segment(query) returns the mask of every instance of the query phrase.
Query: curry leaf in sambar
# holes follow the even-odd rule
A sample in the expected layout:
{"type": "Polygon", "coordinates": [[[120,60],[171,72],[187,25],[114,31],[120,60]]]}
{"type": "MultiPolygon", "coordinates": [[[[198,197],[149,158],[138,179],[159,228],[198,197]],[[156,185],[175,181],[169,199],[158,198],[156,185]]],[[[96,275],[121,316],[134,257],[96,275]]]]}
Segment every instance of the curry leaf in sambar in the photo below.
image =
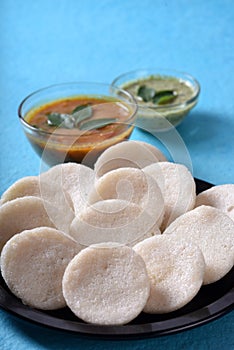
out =
{"type": "Polygon", "coordinates": [[[117,122],[118,119],[116,118],[104,118],[100,119],[95,119],[88,121],[82,123],[79,127],[80,130],[89,130],[98,129],[110,124],[117,122]]]}
{"type": "Polygon", "coordinates": [[[73,117],[75,122],[75,126],[78,126],[79,123],[84,120],[88,119],[92,116],[93,110],[92,112],[92,108],[90,104],[86,104],[84,105],[80,105],[75,108],[72,112],[72,117],[73,117]]]}
{"type": "Polygon", "coordinates": [[[51,112],[53,113],[49,113],[45,116],[47,116],[47,122],[50,126],[54,126],[59,127],[64,120],[64,118],[61,113],[51,112]]]}

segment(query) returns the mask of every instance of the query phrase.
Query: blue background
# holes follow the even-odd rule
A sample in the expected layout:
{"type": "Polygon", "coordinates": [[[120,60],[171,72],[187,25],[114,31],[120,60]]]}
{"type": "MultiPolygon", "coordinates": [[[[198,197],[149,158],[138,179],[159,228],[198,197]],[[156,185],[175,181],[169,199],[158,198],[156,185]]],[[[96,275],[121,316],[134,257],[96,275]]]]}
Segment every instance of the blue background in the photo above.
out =
{"type": "MultiPolygon", "coordinates": [[[[22,99],[31,92],[50,84],[73,81],[92,81],[109,83],[121,73],[140,68],[155,67],[174,69],[187,72],[195,76],[201,84],[201,93],[198,105],[177,129],[179,134],[183,140],[191,158],[194,176],[215,184],[234,183],[234,75],[234,2],[230,0],[180,0],[174,1],[164,0],[88,0],[84,1],[64,0],[0,0],[0,7],[0,119],[1,123],[0,134],[1,153],[0,162],[0,194],[20,177],[39,174],[40,160],[28,144],[17,118],[17,108],[22,99]]],[[[234,349],[234,338],[233,334],[234,316],[233,312],[206,325],[175,335],[138,341],[116,342],[105,342],[81,339],[77,336],[65,334],[23,323],[13,318],[4,311],[0,311],[0,346],[1,350],[42,349],[141,349],[230,349],[234,349]]],[[[132,137],[155,143],[155,138],[136,129],[132,137]]]]}

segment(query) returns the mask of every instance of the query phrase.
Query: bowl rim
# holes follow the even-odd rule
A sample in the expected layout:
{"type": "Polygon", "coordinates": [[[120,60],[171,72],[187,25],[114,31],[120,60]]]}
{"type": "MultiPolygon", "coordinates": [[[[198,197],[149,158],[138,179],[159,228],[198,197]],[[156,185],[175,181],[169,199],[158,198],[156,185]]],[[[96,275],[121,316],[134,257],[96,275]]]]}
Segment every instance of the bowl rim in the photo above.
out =
{"type": "MultiPolygon", "coordinates": [[[[57,133],[56,131],[58,128],[50,132],[42,129],[39,129],[26,121],[21,112],[24,105],[30,98],[44,91],[59,87],[74,86],[78,84],[80,85],[85,84],[96,86],[103,86],[116,89],[120,92],[128,96],[133,101],[128,104],[134,107],[130,117],[126,121],[116,122],[114,123],[134,125],[134,123],[128,123],[137,116],[138,106],[137,101],[133,95],[127,91],[119,87],[109,83],[96,82],[90,81],[75,81],[73,82],[68,82],[52,84],[38,89],[32,92],[25,97],[20,103],[17,110],[19,119],[23,126],[27,127],[31,131],[39,133],[41,135],[45,135],[64,136],[74,138],[75,134],[63,133],[57,133]]],[[[70,95],[73,96],[95,96],[95,94],[76,94],[78,95],[70,95]]],[[[55,97],[51,102],[56,101],[55,97]]],[[[105,97],[104,93],[102,97],[105,97]]],[[[59,100],[61,98],[56,98],[59,100]]],[[[43,106],[43,103],[40,105],[43,106]]],[[[86,131],[82,132],[85,133],[86,131]]],[[[96,95],[101,96],[97,94],[96,95]]]]}
{"type": "MultiPolygon", "coordinates": [[[[160,76],[175,78],[179,78],[172,75],[174,74],[181,75],[181,80],[185,81],[191,80],[194,85],[193,90],[193,94],[190,98],[185,101],[181,103],[173,103],[165,105],[155,106],[148,105],[138,104],[139,107],[143,109],[160,110],[160,111],[173,109],[177,107],[187,106],[197,100],[201,90],[200,84],[196,78],[190,74],[186,72],[178,70],[173,69],[161,68],[148,68],[144,68],[132,70],[121,74],[114,78],[111,84],[113,86],[118,87],[124,90],[123,84],[130,82],[134,82],[138,80],[142,80],[146,79],[151,76],[153,77],[160,76]],[[121,78],[126,78],[130,75],[140,74],[134,78],[130,79],[126,79],[126,80],[121,86],[118,82],[121,78]]],[[[136,100],[137,104],[139,102],[136,100]]]]}

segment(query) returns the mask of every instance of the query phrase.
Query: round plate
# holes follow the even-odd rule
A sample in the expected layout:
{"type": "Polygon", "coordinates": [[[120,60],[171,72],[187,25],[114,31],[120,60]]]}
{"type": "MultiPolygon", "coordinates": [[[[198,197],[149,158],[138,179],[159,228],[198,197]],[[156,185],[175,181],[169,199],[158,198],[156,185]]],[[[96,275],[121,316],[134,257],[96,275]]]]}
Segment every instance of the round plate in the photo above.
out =
{"type": "MultiPolygon", "coordinates": [[[[15,315],[32,322],[60,330],[74,332],[80,335],[90,337],[112,339],[123,339],[153,337],[171,334],[198,326],[213,320],[233,310],[234,306],[234,267],[232,270],[223,278],[215,283],[208,285],[202,287],[199,292],[193,300],[185,306],[177,311],[161,315],[154,315],[142,313],[129,324],[121,326],[102,326],[87,324],[78,318],[67,308],[52,311],[36,310],[25,305],[9,291],[2,277],[0,277],[0,307],[15,315]]],[[[197,187],[197,194],[213,186],[201,180],[195,179],[197,187]]]]}

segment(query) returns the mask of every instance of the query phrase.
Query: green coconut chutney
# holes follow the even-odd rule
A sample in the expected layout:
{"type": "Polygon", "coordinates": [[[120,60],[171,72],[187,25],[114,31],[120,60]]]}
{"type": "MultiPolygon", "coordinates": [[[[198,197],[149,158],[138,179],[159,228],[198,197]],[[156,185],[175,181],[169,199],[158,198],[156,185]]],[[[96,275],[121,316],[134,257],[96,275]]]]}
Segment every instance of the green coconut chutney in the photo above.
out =
{"type": "Polygon", "coordinates": [[[151,75],[145,78],[141,78],[124,83],[121,87],[126,90],[134,96],[138,104],[139,109],[138,114],[137,125],[141,127],[160,129],[169,127],[171,123],[174,126],[178,125],[197,102],[197,92],[189,81],[169,76],[151,75]]]}

